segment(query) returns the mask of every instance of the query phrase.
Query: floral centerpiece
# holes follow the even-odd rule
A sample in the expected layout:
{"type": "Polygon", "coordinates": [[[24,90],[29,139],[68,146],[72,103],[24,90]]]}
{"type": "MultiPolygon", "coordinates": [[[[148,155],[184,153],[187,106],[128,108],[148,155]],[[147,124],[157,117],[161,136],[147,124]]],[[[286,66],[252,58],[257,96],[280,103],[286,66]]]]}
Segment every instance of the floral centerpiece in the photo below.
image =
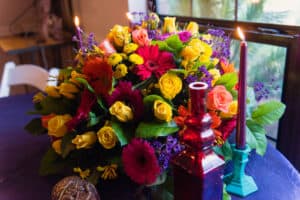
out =
{"type": "MultiPolygon", "coordinates": [[[[170,167],[170,158],[183,149],[179,139],[185,127],[185,119],[190,115],[189,104],[188,84],[195,81],[202,81],[207,83],[209,87],[206,103],[207,109],[212,118],[211,127],[215,134],[215,150],[229,160],[231,152],[227,139],[236,127],[238,73],[229,59],[230,38],[221,30],[209,29],[204,33],[199,33],[197,22],[191,22],[180,28],[175,26],[175,18],[167,16],[162,24],[155,13],[151,13],[140,21],[130,27],[115,25],[108,34],[106,39],[100,43],[96,42],[93,34],[85,35],[80,28],[73,39],[79,43],[74,65],[61,70],[58,79],[58,86],[47,86],[44,93],[39,93],[32,98],[36,109],[31,113],[41,115],[34,119],[26,126],[27,130],[36,135],[45,134],[49,135],[51,145],[41,163],[40,174],[45,175],[59,173],[76,173],[95,184],[100,180],[108,180],[115,179],[124,173],[133,181],[142,185],[150,185],[165,181],[167,172],[170,167]]],[[[253,88],[248,88],[248,100],[247,141],[250,147],[262,155],[266,148],[266,138],[263,126],[277,120],[283,113],[284,105],[279,102],[273,101],[264,102],[260,105],[256,104],[253,88]]]]}

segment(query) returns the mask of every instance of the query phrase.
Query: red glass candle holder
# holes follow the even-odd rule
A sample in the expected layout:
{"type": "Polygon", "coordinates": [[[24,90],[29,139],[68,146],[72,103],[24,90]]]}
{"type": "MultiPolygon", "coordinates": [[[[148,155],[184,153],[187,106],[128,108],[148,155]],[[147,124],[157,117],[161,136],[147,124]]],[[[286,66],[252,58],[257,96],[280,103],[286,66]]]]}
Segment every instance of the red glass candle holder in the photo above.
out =
{"type": "Polygon", "coordinates": [[[206,113],[205,100],[206,91],[208,87],[206,83],[202,82],[194,82],[189,85],[189,87],[191,102],[191,116],[186,119],[185,122],[186,128],[181,138],[181,142],[185,146],[184,150],[173,158],[172,162],[174,166],[174,200],[221,200],[223,191],[223,184],[222,177],[225,163],[223,159],[213,152],[212,147],[215,138],[212,129],[210,128],[211,122],[210,114],[206,113]]]}

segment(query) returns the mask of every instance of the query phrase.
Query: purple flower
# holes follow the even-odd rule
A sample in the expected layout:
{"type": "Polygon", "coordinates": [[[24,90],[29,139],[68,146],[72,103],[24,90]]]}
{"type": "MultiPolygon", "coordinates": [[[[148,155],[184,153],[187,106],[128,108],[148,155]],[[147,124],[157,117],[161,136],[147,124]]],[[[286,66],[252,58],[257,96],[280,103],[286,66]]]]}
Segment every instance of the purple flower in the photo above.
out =
{"type": "Polygon", "coordinates": [[[223,30],[219,29],[210,29],[206,32],[208,32],[208,34],[212,35],[212,37],[211,41],[205,41],[208,42],[210,44],[212,44],[213,52],[213,53],[212,57],[221,59],[222,58],[227,58],[227,60],[230,56],[230,43],[231,41],[229,36],[225,34],[225,33],[223,30]]]}
{"type": "Polygon", "coordinates": [[[198,77],[195,75],[188,75],[186,79],[186,81],[188,84],[194,82],[198,80],[198,77]]]}
{"type": "Polygon", "coordinates": [[[179,39],[183,42],[188,42],[192,35],[189,31],[182,31],[178,33],[179,39]]]}

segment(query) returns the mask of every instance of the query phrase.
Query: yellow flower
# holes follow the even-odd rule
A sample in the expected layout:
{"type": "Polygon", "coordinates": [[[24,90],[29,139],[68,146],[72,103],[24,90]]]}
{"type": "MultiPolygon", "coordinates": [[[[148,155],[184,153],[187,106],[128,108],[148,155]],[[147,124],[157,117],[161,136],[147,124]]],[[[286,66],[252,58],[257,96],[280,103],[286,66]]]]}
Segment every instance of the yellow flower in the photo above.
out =
{"type": "Polygon", "coordinates": [[[230,118],[237,114],[238,108],[238,104],[237,100],[235,100],[231,102],[229,106],[228,111],[227,113],[221,112],[220,115],[222,118],[230,118]]]}
{"type": "Polygon", "coordinates": [[[114,131],[112,127],[106,125],[102,127],[97,133],[98,140],[101,145],[106,149],[110,149],[116,146],[117,138],[114,131]]]}
{"type": "Polygon", "coordinates": [[[87,169],[83,171],[82,170],[80,167],[75,167],[77,168],[73,168],[73,171],[80,174],[78,175],[83,179],[87,178],[90,174],[90,169],[87,169]]]}
{"type": "Polygon", "coordinates": [[[170,73],[165,73],[159,80],[159,87],[162,94],[166,99],[172,99],[181,91],[182,87],[182,81],[176,74],[170,73]]]}
{"type": "Polygon", "coordinates": [[[137,44],[133,43],[128,43],[130,44],[126,44],[123,49],[123,52],[127,54],[129,54],[137,50],[138,46],[137,44]]]}
{"type": "Polygon", "coordinates": [[[209,34],[202,34],[201,37],[203,40],[210,41],[212,38],[213,37],[209,34]]]}
{"type": "Polygon", "coordinates": [[[39,92],[33,96],[33,103],[38,103],[42,101],[45,97],[43,93],[39,92]]]}
{"type": "Polygon", "coordinates": [[[114,72],[114,74],[113,74],[116,79],[122,78],[122,77],[126,76],[127,72],[128,74],[127,66],[124,64],[118,64],[114,72]]]}
{"type": "Polygon", "coordinates": [[[172,107],[167,103],[161,100],[156,100],[154,103],[154,116],[159,119],[164,121],[168,122],[172,120],[172,107]]]}
{"type": "Polygon", "coordinates": [[[56,141],[52,142],[52,147],[57,154],[61,155],[62,153],[61,146],[62,140],[61,139],[57,139],[59,140],[54,140],[56,141]]]}
{"type": "Polygon", "coordinates": [[[181,56],[186,60],[190,60],[193,61],[197,59],[197,58],[202,62],[208,62],[212,54],[212,48],[206,43],[196,38],[195,38],[191,40],[186,47],[185,46],[181,52],[181,56]]]}
{"type": "Polygon", "coordinates": [[[159,28],[158,27],[158,23],[159,25],[160,20],[159,16],[154,12],[150,12],[149,15],[148,24],[149,22],[149,27],[151,30],[159,28]]]}
{"type": "Polygon", "coordinates": [[[212,85],[213,87],[216,82],[221,76],[220,71],[219,70],[214,68],[215,69],[211,69],[207,71],[212,75],[213,79],[211,83],[212,83],[212,85]]]}
{"type": "Polygon", "coordinates": [[[187,27],[186,26],[186,31],[189,31],[192,35],[193,33],[193,35],[198,33],[199,25],[195,22],[191,21],[191,23],[190,21],[187,27]]]}
{"type": "Polygon", "coordinates": [[[77,79],[76,81],[76,78],[82,78],[86,79],[86,76],[83,74],[79,73],[74,70],[71,72],[71,78],[68,80],[73,83],[77,86],[80,87],[81,84],[80,83],[77,79]]]}
{"type": "Polygon", "coordinates": [[[133,119],[133,114],[132,109],[128,106],[126,106],[123,102],[119,101],[116,101],[109,109],[110,113],[116,117],[117,117],[118,120],[122,122],[127,122],[133,119]]]}
{"type": "Polygon", "coordinates": [[[109,40],[113,42],[113,43],[119,47],[122,47],[130,42],[131,37],[129,32],[129,28],[128,27],[124,27],[119,25],[115,25],[112,29],[108,35],[109,40]]]}
{"type": "Polygon", "coordinates": [[[74,83],[68,83],[66,82],[59,85],[59,93],[67,98],[71,99],[75,98],[75,95],[74,94],[79,92],[79,90],[76,85],[72,84],[74,83]]]}
{"type": "Polygon", "coordinates": [[[164,19],[163,30],[162,28],[163,33],[172,33],[176,32],[176,24],[175,26],[176,17],[165,17],[164,19]]]}
{"type": "Polygon", "coordinates": [[[72,141],[72,143],[76,145],[76,149],[80,149],[83,148],[88,149],[86,148],[91,148],[96,141],[97,139],[95,132],[91,131],[88,131],[81,135],[77,135],[72,141]]]}
{"type": "Polygon", "coordinates": [[[144,61],[142,57],[137,54],[134,53],[129,56],[129,61],[135,64],[139,65],[144,63],[144,61]]]}
{"type": "Polygon", "coordinates": [[[46,92],[48,96],[55,98],[58,98],[62,96],[59,94],[58,87],[54,86],[46,86],[45,91],[46,92]]]}
{"type": "Polygon", "coordinates": [[[107,180],[107,179],[109,180],[117,178],[117,174],[116,172],[117,168],[117,164],[110,164],[112,165],[107,165],[103,167],[99,166],[96,169],[98,170],[96,171],[103,172],[101,176],[102,179],[107,180]]]}
{"type": "Polygon", "coordinates": [[[114,53],[110,55],[108,59],[108,64],[114,66],[121,62],[122,60],[122,56],[118,53],[114,53]]]}
{"type": "Polygon", "coordinates": [[[48,135],[54,136],[57,137],[63,137],[68,131],[67,126],[64,124],[72,119],[72,116],[68,114],[64,114],[66,115],[57,115],[51,118],[48,122],[48,135]]]}

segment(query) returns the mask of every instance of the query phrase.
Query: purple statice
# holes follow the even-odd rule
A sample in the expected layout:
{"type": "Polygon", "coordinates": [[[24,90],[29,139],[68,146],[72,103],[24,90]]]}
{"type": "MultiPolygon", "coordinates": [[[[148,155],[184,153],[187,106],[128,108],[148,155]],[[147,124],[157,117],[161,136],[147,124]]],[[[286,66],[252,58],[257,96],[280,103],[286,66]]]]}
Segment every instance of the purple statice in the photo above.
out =
{"type": "Polygon", "coordinates": [[[94,34],[95,33],[91,33],[87,36],[80,28],[80,34],[78,33],[72,37],[72,41],[76,42],[78,45],[78,51],[81,50],[82,54],[85,55],[88,51],[92,51],[94,50],[94,46],[97,46],[98,44],[95,39],[94,34]]]}
{"type": "Polygon", "coordinates": [[[256,100],[259,101],[265,98],[266,100],[269,96],[270,92],[265,86],[263,82],[255,81],[257,82],[254,82],[253,86],[256,100]]]}
{"type": "Polygon", "coordinates": [[[163,41],[167,39],[171,34],[169,33],[165,33],[163,34],[156,34],[156,37],[153,39],[163,41]]]}
{"type": "Polygon", "coordinates": [[[188,75],[186,79],[184,80],[189,84],[198,80],[198,79],[197,75],[188,75]]]}
{"type": "Polygon", "coordinates": [[[97,42],[95,40],[94,33],[90,33],[87,39],[87,48],[88,50],[92,50],[94,46],[97,46],[97,42]]]}
{"type": "Polygon", "coordinates": [[[212,87],[211,83],[213,79],[212,75],[210,74],[204,65],[203,65],[199,67],[198,70],[199,72],[203,73],[203,75],[201,79],[199,79],[203,82],[206,82],[208,84],[208,88],[211,88],[212,87]]]}
{"type": "Polygon", "coordinates": [[[162,172],[168,168],[169,164],[171,158],[182,150],[183,150],[184,147],[180,144],[177,138],[169,135],[165,140],[165,142],[161,142],[157,140],[153,141],[151,144],[157,153],[159,165],[160,165],[161,171],[162,172]]]}
{"type": "Polygon", "coordinates": [[[179,39],[183,42],[188,42],[192,35],[189,31],[182,31],[178,33],[179,39]]]}
{"type": "Polygon", "coordinates": [[[147,29],[148,34],[148,38],[152,40],[152,39],[156,39],[157,35],[157,31],[155,30],[153,30],[147,29]]]}
{"type": "Polygon", "coordinates": [[[229,36],[225,34],[225,33],[223,30],[219,29],[208,29],[207,33],[211,35],[212,37],[211,41],[207,42],[212,45],[213,53],[212,57],[215,58],[220,58],[218,59],[224,58],[229,59],[230,55],[230,43],[231,41],[229,36]]]}

